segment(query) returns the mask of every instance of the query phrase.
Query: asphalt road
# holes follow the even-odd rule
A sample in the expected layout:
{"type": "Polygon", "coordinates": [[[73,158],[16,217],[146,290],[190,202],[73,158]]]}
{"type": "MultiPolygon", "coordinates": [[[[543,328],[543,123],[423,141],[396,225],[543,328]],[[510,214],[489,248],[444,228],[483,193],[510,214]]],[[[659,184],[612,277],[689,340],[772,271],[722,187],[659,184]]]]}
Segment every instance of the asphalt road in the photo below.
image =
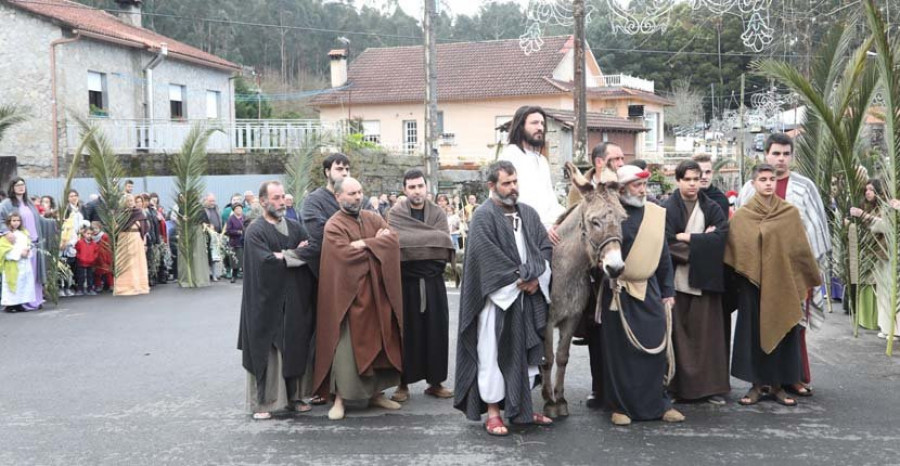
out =
{"type": "MultiPolygon", "coordinates": [[[[398,412],[349,408],[346,420],[328,421],[326,407],[317,407],[310,413],[264,422],[253,422],[244,411],[245,377],[236,345],[241,287],[221,282],[202,290],[183,290],[172,284],[154,288],[151,295],[128,298],[105,296],[70,298],[45,311],[20,314],[0,313],[0,465],[91,465],[368,464],[381,465],[410,464],[632,464],[637,465],[760,464],[900,464],[900,362],[884,356],[884,343],[868,332],[855,339],[844,314],[832,313],[824,327],[809,334],[816,394],[793,409],[767,402],[748,408],[734,403],[748,386],[736,380],[728,405],[719,407],[703,403],[677,406],[688,416],[685,424],[638,423],[626,428],[612,427],[606,413],[589,410],[583,405],[590,383],[586,348],[573,348],[568,388],[571,416],[551,427],[515,429],[507,438],[488,438],[479,423],[469,422],[446,401],[422,396],[423,384],[413,386],[413,398],[398,412]]],[[[451,336],[455,336],[458,293],[451,291],[451,336]]],[[[451,375],[456,344],[451,338],[451,375]]]]}

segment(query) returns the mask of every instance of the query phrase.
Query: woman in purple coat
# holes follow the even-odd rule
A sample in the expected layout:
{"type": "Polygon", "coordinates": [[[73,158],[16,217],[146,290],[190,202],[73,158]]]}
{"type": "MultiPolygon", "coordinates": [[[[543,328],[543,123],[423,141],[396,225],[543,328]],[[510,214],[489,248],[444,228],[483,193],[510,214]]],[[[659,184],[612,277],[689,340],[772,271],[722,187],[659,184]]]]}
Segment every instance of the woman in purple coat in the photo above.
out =
{"type": "Polygon", "coordinates": [[[232,213],[226,224],[225,233],[229,238],[229,247],[233,250],[234,254],[230,259],[230,263],[232,268],[231,275],[231,283],[235,283],[237,277],[243,261],[243,243],[244,229],[243,206],[240,202],[232,205],[232,213]]]}

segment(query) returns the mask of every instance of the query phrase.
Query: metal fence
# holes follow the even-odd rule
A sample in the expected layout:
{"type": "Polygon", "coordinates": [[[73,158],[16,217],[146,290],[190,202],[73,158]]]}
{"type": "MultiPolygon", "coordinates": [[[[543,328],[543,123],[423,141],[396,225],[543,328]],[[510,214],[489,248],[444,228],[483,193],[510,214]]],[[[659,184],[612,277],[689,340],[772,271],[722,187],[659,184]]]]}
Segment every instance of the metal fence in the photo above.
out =
{"type": "MultiPolygon", "coordinates": [[[[227,175],[215,176],[204,176],[206,194],[212,192],[216,197],[220,210],[229,202],[232,195],[250,190],[257,193],[262,182],[273,179],[283,181],[283,177],[279,175],[227,175]]],[[[175,178],[170,176],[154,176],[129,178],[135,183],[134,193],[157,193],[164,208],[168,211],[175,203],[175,178]]],[[[60,204],[65,178],[35,178],[26,180],[29,195],[50,195],[60,204]]],[[[78,191],[83,202],[88,202],[90,195],[98,192],[96,183],[93,178],[75,178],[72,183],[72,188],[78,191]]]]}

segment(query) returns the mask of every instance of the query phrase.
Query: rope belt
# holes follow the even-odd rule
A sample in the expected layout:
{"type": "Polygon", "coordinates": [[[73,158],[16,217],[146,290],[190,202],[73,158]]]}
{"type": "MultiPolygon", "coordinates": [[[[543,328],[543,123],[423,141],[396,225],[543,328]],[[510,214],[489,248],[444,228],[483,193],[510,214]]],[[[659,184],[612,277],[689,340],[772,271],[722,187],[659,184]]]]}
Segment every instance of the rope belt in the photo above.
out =
{"type": "MultiPolygon", "coordinates": [[[[661,343],[656,347],[651,349],[644,346],[635,335],[624,314],[620,296],[622,286],[616,279],[611,279],[612,289],[613,294],[612,298],[616,305],[610,307],[612,312],[618,312],[620,317],[621,324],[630,343],[634,348],[643,353],[651,355],[657,355],[665,351],[667,360],[668,369],[664,379],[664,385],[668,385],[675,375],[676,366],[674,352],[674,346],[672,342],[673,323],[672,318],[672,310],[669,304],[664,304],[664,309],[666,321],[666,329],[661,343]]],[[[602,283],[601,289],[598,295],[598,307],[602,299],[602,283]]]]}

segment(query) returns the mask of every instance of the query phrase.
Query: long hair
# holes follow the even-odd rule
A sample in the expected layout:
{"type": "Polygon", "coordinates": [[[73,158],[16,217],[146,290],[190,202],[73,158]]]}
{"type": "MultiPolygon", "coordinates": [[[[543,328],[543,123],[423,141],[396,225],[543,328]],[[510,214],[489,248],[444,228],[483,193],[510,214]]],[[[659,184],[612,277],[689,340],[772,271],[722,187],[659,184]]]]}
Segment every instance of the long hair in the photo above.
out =
{"type": "Polygon", "coordinates": [[[547,142],[546,138],[547,134],[546,127],[547,118],[546,114],[542,108],[538,106],[522,106],[516,112],[510,124],[508,143],[517,146],[524,151],[523,143],[525,140],[526,133],[524,128],[527,118],[534,113],[539,113],[543,117],[545,122],[544,133],[544,143],[541,148],[540,153],[545,156],[547,155],[547,142]]]}
{"type": "MultiPolygon", "coordinates": [[[[18,199],[15,193],[15,189],[14,187],[17,183],[21,182],[25,183],[24,179],[20,177],[15,177],[10,183],[7,193],[9,199],[13,206],[19,207],[18,199]]],[[[26,190],[23,195],[23,202],[29,202],[29,198],[27,190],[27,182],[26,185],[26,190]]]]}

